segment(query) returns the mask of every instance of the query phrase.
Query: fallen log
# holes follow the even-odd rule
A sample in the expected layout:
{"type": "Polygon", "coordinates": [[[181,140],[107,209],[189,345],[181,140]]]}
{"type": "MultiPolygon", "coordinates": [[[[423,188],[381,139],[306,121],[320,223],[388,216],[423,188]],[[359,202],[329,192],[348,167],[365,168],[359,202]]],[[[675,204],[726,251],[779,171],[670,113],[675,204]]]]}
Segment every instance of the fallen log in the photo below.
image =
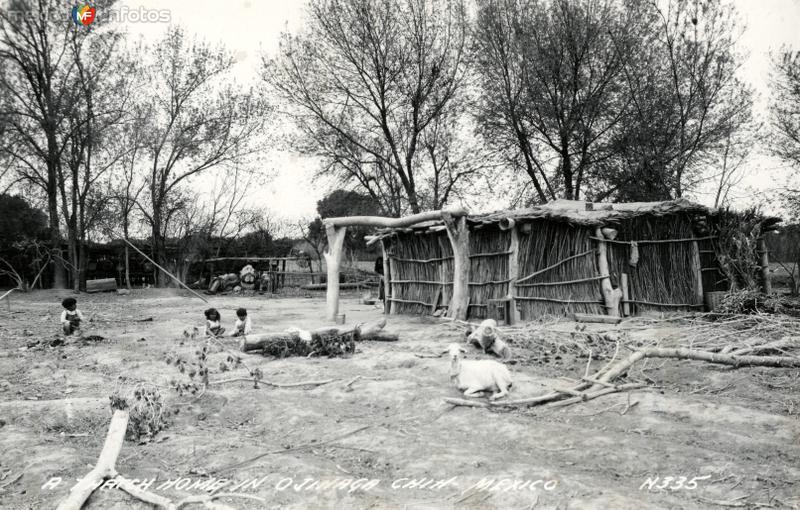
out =
{"type": "Polygon", "coordinates": [[[618,324],[622,321],[622,317],[611,316],[607,315],[592,314],[580,313],[575,313],[571,315],[575,322],[588,323],[599,323],[618,324]]]}
{"type": "Polygon", "coordinates": [[[117,284],[115,278],[104,278],[106,279],[86,280],[86,292],[89,293],[105,292],[110,291],[117,291],[117,284]]]}
{"type": "Polygon", "coordinates": [[[80,510],[91,495],[97,489],[107,480],[113,479],[115,487],[144,502],[152,505],[161,510],[179,510],[184,507],[194,504],[202,504],[207,508],[233,510],[230,506],[214,503],[214,500],[225,497],[253,499],[262,503],[267,503],[264,499],[254,495],[233,493],[219,493],[211,495],[188,496],[176,503],[166,497],[143,489],[132,481],[118,474],[116,467],[116,462],[122,448],[129,420],[129,412],[124,409],[115,409],[109,427],[105,442],[95,467],[75,485],[71,489],[69,494],[59,503],[57,510],[80,510]]]}
{"type": "Polygon", "coordinates": [[[602,382],[608,382],[623,374],[636,362],[644,358],[665,358],[693,360],[727,365],[735,367],[752,366],[758,366],[784,368],[800,367],[800,358],[784,356],[765,356],[725,354],[682,348],[647,348],[633,352],[628,358],[610,367],[604,375],[597,379],[602,382]]]}
{"type": "Polygon", "coordinates": [[[101,485],[104,480],[116,476],[115,464],[122,447],[128,424],[129,414],[127,410],[118,409],[114,411],[104,445],[95,467],[74,486],[68,495],[58,506],[56,510],[79,510],[95,489],[101,485]]]}
{"type": "Polygon", "coordinates": [[[242,352],[260,351],[277,352],[283,350],[302,352],[305,346],[309,347],[308,352],[298,355],[307,355],[311,352],[310,345],[315,339],[328,338],[339,338],[351,336],[356,340],[397,341],[390,335],[380,333],[387,323],[384,318],[370,323],[336,327],[327,327],[307,332],[300,330],[295,330],[277,333],[270,333],[242,336],[239,347],[242,352]]]}

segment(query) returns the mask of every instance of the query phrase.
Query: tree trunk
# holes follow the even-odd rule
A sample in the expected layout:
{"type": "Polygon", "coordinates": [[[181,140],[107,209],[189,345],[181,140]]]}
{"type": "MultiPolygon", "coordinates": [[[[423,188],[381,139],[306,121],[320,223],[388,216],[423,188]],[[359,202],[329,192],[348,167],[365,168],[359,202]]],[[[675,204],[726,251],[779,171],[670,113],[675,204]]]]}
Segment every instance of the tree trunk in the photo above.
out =
{"type": "Polygon", "coordinates": [[[87,244],[85,239],[83,239],[79,242],[78,249],[78,258],[79,278],[78,276],[79,284],[79,289],[86,289],[86,284],[88,268],[87,244]]]}
{"type": "MultiPolygon", "coordinates": [[[[124,259],[125,281],[127,289],[131,289],[130,274],[130,257],[128,245],[124,245],[124,259]]],[[[125,239],[128,239],[128,222],[127,217],[124,221],[123,228],[125,239]]]]}
{"type": "Polygon", "coordinates": [[[449,213],[443,211],[442,215],[452,247],[454,260],[453,288],[450,306],[446,316],[460,320],[467,320],[469,300],[469,276],[470,270],[469,247],[469,232],[466,222],[466,215],[455,218],[449,213]]]}
{"type": "MultiPolygon", "coordinates": [[[[154,211],[153,219],[152,238],[152,257],[155,262],[162,266],[166,266],[165,243],[161,233],[161,222],[158,214],[154,211]]],[[[153,279],[156,286],[159,287],[165,286],[165,276],[161,274],[157,267],[153,267],[153,279]]]]}
{"type": "Polygon", "coordinates": [[[324,254],[327,267],[327,319],[331,321],[335,320],[338,313],[339,305],[339,271],[341,263],[344,239],[346,232],[346,227],[342,227],[326,226],[328,241],[328,251],[324,254]]]}

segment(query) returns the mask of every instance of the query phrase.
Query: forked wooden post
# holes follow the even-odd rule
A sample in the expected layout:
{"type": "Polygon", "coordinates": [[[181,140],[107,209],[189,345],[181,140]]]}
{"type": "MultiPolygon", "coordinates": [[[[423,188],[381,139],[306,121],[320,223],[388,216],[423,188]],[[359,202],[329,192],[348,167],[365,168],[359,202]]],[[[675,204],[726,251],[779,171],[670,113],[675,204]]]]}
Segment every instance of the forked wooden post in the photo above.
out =
{"type": "Polygon", "coordinates": [[[758,249],[760,256],[760,260],[762,280],[762,284],[764,293],[768,294],[772,293],[771,276],[769,270],[769,257],[766,242],[764,237],[758,238],[758,249]]]}
{"type": "Polygon", "coordinates": [[[597,238],[597,251],[599,276],[604,277],[600,280],[601,284],[601,289],[604,299],[606,314],[613,316],[619,316],[619,303],[622,296],[622,289],[614,289],[611,283],[607,252],[607,244],[601,228],[599,227],[594,231],[597,238]]]}
{"type": "Polygon", "coordinates": [[[454,268],[453,281],[453,290],[447,316],[459,320],[466,320],[469,302],[469,277],[470,269],[469,246],[469,233],[465,216],[455,217],[447,212],[443,212],[442,216],[453,251],[454,268]]]}
{"type": "MultiPolygon", "coordinates": [[[[329,249],[325,256],[328,267],[327,299],[328,305],[328,320],[335,320],[338,310],[339,291],[338,274],[345,231],[346,226],[364,226],[390,228],[400,228],[412,226],[421,222],[449,218],[452,224],[454,217],[465,218],[468,213],[463,206],[452,206],[445,210],[424,212],[401,218],[393,218],[370,216],[359,216],[336,218],[328,218],[323,220],[327,232],[329,249]]],[[[393,281],[392,258],[388,257],[384,248],[385,275],[386,283],[393,281]]],[[[391,304],[389,309],[391,314],[395,314],[397,294],[393,284],[389,283],[386,293],[391,289],[391,298],[386,298],[391,304]]],[[[464,256],[467,262],[465,265],[467,273],[463,283],[464,287],[468,285],[469,257],[468,246],[464,256]]],[[[465,220],[460,222],[458,231],[463,233],[468,241],[468,234],[465,220]]],[[[368,245],[376,240],[376,236],[367,236],[368,245]]],[[[466,316],[466,305],[464,305],[464,316],[466,316]]],[[[468,290],[465,294],[468,302],[468,290]]]]}
{"type": "Polygon", "coordinates": [[[327,307],[327,320],[335,321],[338,314],[339,304],[339,274],[342,256],[344,239],[346,232],[346,227],[342,226],[338,227],[331,225],[327,225],[326,230],[328,242],[328,249],[324,255],[326,261],[327,271],[327,283],[326,287],[327,307]]]}

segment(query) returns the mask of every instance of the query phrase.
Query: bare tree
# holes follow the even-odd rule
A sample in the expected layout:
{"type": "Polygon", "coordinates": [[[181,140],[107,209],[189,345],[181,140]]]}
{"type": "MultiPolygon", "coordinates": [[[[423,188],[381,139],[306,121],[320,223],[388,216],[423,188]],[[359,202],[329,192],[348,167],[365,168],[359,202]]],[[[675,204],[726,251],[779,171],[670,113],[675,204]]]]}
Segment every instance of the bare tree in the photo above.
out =
{"type": "MultiPolygon", "coordinates": [[[[58,181],[62,156],[66,148],[66,136],[69,132],[67,112],[75,100],[75,88],[68,84],[76,71],[76,63],[71,56],[70,47],[89,36],[91,30],[79,30],[64,21],[64,4],[56,0],[38,0],[31,2],[20,0],[8,0],[0,10],[0,88],[6,96],[0,116],[6,119],[10,141],[3,148],[27,180],[41,189],[47,198],[47,209],[49,221],[51,247],[59,260],[61,237],[59,222],[59,204],[58,181]]],[[[63,287],[66,283],[64,267],[56,263],[54,286],[63,287]]]]}
{"type": "Polygon", "coordinates": [[[108,210],[113,197],[110,173],[128,151],[127,147],[120,146],[116,141],[127,119],[132,88],[133,66],[120,51],[121,34],[107,29],[88,38],[70,41],[70,57],[75,63],[76,72],[69,85],[76,89],[74,102],[67,111],[67,124],[70,130],[66,137],[66,147],[57,174],[57,183],[67,235],[70,265],[78,270],[72,272],[72,287],[78,291],[85,283],[88,258],[86,243],[88,236],[108,210]]]}
{"type": "Polygon", "coordinates": [[[476,32],[476,61],[484,97],[478,103],[478,116],[482,132],[492,145],[520,154],[519,161],[530,178],[539,201],[557,198],[579,199],[593,169],[602,164],[613,154],[614,134],[627,106],[621,74],[623,63],[630,49],[628,25],[633,23],[633,14],[608,1],[594,0],[541,2],[533,0],[488,0],[480,2],[476,32]]]}
{"type": "MultiPolygon", "coordinates": [[[[147,179],[147,204],[140,209],[151,227],[154,258],[160,262],[165,260],[165,239],[170,228],[169,222],[175,212],[181,209],[181,201],[172,200],[188,180],[207,171],[238,160],[260,150],[259,141],[268,110],[260,94],[253,90],[238,92],[235,86],[224,82],[234,59],[222,48],[214,49],[204,43],[188,40],[181,28],[171,28],[165,38],[151,51],[155,56],[154,62],[145,68],[145,77],[150,87],[146,105],[149,122],[145,155],[149,167],[147,179]]],[[[159,272],[156,281],[165,282],[159,272]]]]}
{"type": "Polygon", "coordinates": [[[756,129],[729,134],[725,142],[717,164],[718,172],[711,176],[715,183],[716,190],[714,202],[714,207],[730,206],[730,196],[732,191],[740,186],[746,174],[746,169],[745,165],[758,138],[756,129]]]}
{"type": "Polygon", "coordinates": [[[770,106],[772,132],[773,136],[770,148],[775,155],[790,165],[796,170],[800,170],[800,51],[785,50],[775,58],[773,63],[772,90],[773,94],[770,106]]]}
{"type": "Polygon", "coordinates": [[[670,0],[658,3],[647,0],[556,0],[549,2],[534,0],[480,0],[476,28],[476,68],[481,79],[481,97],[477,104],[477,116],[484,138],[529,176],[537,202],[557,198],[602,200],[611,197],[622,200],[678,198],[708,177],[702,171],[724,151],[726,139],[750,121],[751,92],[735,77],[742,58],[735,52],[736,19],[729,6],[720,1],[670,0]]]}
{"type": "MultiPolygon", "coordinates": [[[[125,240],[130,239],[131,225],[141,197],[146,185],[139,162],[140,156],[145,148],[145,140],[144,136],[146,123],[145,113],[139,106],[134,106],[132,114],[122,126],[118,134],[118,142],[121,146],[121,156],[112,175],[112,197],[116,204],[117,225],[121,224],[122,235],[125,240]]],[[[130,289],[130,255],[129,246],[125,242],[124,249],[124,269],[126,285],[130,289]]]]}
{"type": "MultiPolygon", "coordinates": [[[[624,160],[629,168],[642,169],[644,175],[660,175],[667,195],[661,198],[681,197],[704,179],[703,170],[725,152],[728,140],[751,122],[752,96],[751,90],[736,77],[743,60],[736,50],[736,38],[740,32],[736,12],[729,4],[720,1],[670,0],[665,3],[652,2],[645,5],[651,15],[644,26],[647,34],[634,61],[626,70],[633,108],[625,123],[630,128],[622,139],[627,148],[624,160]]],[[[635,170],[608,192],[639,185],[642,180],[635,170]]]]}
{"type": "Polygon", "coordinates": [[[325,172],[334,174],[344,182],[357,184],[374,198],[380,199],[386,212],[395,215],[407,210],[418,213],[423,207],[433,205],[422,200],[423,189],[431,164],[422,146],[422,137],[439,118],[450,113],[465,76],[466,14],[463,0],[323,0],[309,4],[307,31],[299,36],[283,35],[279,58],[265,64],[265,77],[290,108],[288,112],[300,132],[294,148],[326,159],[325,172]]]}

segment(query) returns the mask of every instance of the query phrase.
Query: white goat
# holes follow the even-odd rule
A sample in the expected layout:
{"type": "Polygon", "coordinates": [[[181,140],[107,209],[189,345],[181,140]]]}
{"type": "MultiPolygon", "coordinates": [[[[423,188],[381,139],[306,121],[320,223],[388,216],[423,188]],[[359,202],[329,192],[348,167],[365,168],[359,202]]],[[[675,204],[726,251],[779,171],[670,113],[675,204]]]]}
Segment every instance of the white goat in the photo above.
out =
{"type": "Polygon", "coordinates": [[[497,327],[496,321],[492,319],[486,319],[476,328],[470,325],[470,330],[466,331],[467,340],[476,347],[480,348],[486,353],[492,353],[503,359],[507,359],[511,357],[511,351],[509,347],[500,337],[497,327]]]}
{"type": "Polygon", "coordinates": [[[490,400],[495,400],[506,396],[512,385],[511,374],[506,366],[494,360],[461,360],[461,354],[466,352],[462,346],[456,343],[449,344],[448,352],[451,360],[450,369],[450,377],[456,388],[463,391],[465,397],[476,397],[485,392],[491,392],[490,400]]]}

